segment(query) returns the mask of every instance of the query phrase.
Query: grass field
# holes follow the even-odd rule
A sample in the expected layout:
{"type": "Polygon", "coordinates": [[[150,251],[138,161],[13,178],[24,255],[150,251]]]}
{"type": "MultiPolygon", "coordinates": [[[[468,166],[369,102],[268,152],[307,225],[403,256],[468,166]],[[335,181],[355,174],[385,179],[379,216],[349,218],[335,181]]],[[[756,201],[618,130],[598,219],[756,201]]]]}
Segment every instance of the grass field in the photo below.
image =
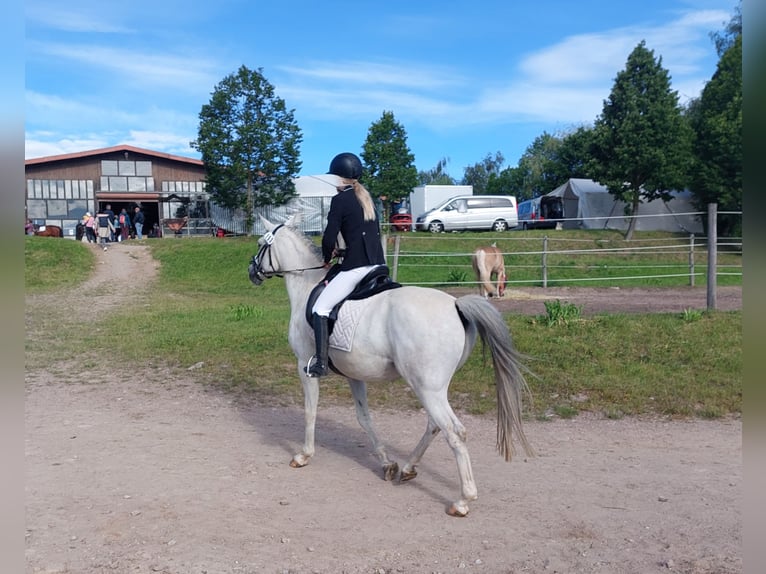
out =
{"type": "MultiPolygon", "coordinates": [[[[695,285],[705,285],[708,253],[704,238],[695,238],[692,246],[690,236],[656,232],[640,232],[628,243],[618,231],[571,230],[532,230],[501,233],[447,233],[435,235],[428,233],[399,233],[398,279],[402,282],[437,285],[458,285],[473,281],[470,254],[478,247],[496,243],[504,254],[509,284],[513,286],[542,286],[544,265],[548,286],[682,286],[690,284],[690,273],[694,273],[695,285]]],[[[717,267],[720,273],[717,280],[720,285],[741,285],[741,247],[727,245],[725,249],[719,248],[717,267]]]]}
{"type": "MultiPolygon", "coordinates": [[[[680,314],[606,315],[555,322],[539,317],[509,316],[505,317],[519,350],[529,356],[528,365],[536,375],[528,379],[533,399],[526,406],[529,417],[574,416],[579,412],[590,411],[617,418],[628,415],[651,415],[717,417],[742,411],[742,355],[741,312],[701,312],[680,314]]],[[[84,346],[108,354],[117,363],[152,363],[185,370],[191,365],[203,362],[203,367],[183,375],[252,395],[260,400],[281,403],[302,402],[294,357],[287,342],[288,302],[283,280],[275,277],[256,289],[247,278],[247,263],[257,249],[254,238],[151,241],[147,243],[161,266],[159,280],[153,285],[149,306],[117,310],[100,324],[98,339],[88,332],[70,333],[58,340],[51,356],[59,358],[84,346]]],[[[53,241],[31,237],[26,239],[26,285],[29,292],[49,292],[77,285],[92,270],[93,258],[86,246],[72,241],[53,241]]],[[[490,412],[496,404],[491,368],[478,348],[465,366],[454,376],[450,399],[455,408],[474,413],[490,412]]],[[[402,381],[370,387],[372,406],[417,409],[418,403],[402,381]]],[[[444,257],[455,257],[455,238],[424,235],[413,237],[441,265],[444,257]]],[[[437,271],[423,265],[400,273],[399,282],[446,281],[450,275],[450,264],[437,271]]],[[[351,401],[344,381],[332,375],[322,381],[322,401],[351,401]]],[[[487,242],[489,235],[464,234],[461,252],[469,253],[473,245],[487,242]]],[[[600,266],[617,266],[623,256],[601,255],[600,266]]],[[[616,240],[606,231],[603,236],[586,239],[597,245],[616,240]]],[[[654,265],[662,265],[662,256],[654,254],[654,265]]],[[[578,235],[569,239],[579,245],[583,238],[578,235]]],[[[634,285],[653,285],[634,278],[634,285]]]]}

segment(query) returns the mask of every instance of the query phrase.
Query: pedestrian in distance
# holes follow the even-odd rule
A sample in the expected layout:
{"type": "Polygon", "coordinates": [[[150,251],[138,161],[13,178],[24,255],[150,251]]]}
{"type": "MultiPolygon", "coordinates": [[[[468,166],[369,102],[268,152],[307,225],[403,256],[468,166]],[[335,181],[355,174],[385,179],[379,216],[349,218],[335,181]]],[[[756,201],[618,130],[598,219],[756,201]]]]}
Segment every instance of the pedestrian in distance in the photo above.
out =
{"type": "Polygon", "coordinates": [[[143,227],[145,219],[144,214],[139,205],[134,208],[134,212],[133,223],[135,228],[136,234],[136,239],[143,239],[143,227]]]}

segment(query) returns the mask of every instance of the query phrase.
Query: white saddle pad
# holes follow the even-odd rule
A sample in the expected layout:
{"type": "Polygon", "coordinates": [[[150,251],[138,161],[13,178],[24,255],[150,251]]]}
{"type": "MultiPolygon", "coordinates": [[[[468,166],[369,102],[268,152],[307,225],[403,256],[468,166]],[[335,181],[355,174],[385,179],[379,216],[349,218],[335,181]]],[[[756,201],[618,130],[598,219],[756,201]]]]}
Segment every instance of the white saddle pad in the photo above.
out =
{"type": "Polygon", "coordinates": [[[360,318],[366,307],[370,303],[371,299],[368,298],[360,300],[354,300],[346,301],[341,308],[328,342],[330,347],[347,352],[351,351],[355,332],[357,326],[360,318]]]}

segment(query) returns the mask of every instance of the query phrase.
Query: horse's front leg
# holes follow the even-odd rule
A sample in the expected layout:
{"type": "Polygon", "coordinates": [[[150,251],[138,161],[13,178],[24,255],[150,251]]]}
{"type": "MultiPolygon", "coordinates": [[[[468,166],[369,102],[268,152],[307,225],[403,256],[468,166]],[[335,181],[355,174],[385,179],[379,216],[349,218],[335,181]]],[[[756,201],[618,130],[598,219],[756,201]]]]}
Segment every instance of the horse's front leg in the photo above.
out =
{"type": "Polygon", "coordinates": [[[308,464],[309,460],[315,453],[315,430],[319,391],[319,382],[318,378],[309,377],[303,371],[300,364],[298,368],[302,384],[304,396],[304,416],[305,426],[304,443],[302,451],[294,455],[289,465],[294,468],[299,468],[308,464]]]}
{"type": "Polygon", "coordinates": [[[389,460],[387,453],[375,430],[369,413],[366,383],[363,381],[352,379],[348,379],[349,384],[354,400],[357,419],[361,427],[364,429],[368,436],[374,452],[378,458],[383,470],[384,480],[393,480],[398,475],[399,469],[398,464],[389,460]]]}

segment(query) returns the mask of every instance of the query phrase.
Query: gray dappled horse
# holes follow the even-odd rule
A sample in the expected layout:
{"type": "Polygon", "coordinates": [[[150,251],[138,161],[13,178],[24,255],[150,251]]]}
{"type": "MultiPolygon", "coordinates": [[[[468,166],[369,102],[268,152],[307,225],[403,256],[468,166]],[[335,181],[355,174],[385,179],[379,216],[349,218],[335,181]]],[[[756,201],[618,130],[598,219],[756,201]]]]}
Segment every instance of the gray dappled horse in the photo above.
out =
{"type": "MultiPolygon", "coordinates": [[[[442,431],[455,456],[460,480],[460,497],[446,510],[452,516],[465,516],[469,510],[468,503],[478,497],[466,443],[466,430],[448,403],[448,388],[454,374],[467,360],[479,335],[490,351],[494,368],[498,406],[497,421],[497,450],[509,462],[513,453],[512,432],[528,454],[533,454],[522,428],[521,395],[527,389],[519,354],[515,351],[507,326],[498,310],[484,298],[475,294],[456,298],[440,290],[410,286],[387,290],[363,301],[347,301],[341,309],[336,327],[351,304],[359,305],[353,313],[356,318],[350,350],[334,348],[331,336],[329,356],[333,368],[347,378],[354,398],[358,422],[366,432],[381,465],[385,480],[410,480],[417,475],[416,466],[437,434],[442,431]],[[426,431],[399,472],[399,464],[390,460],[374,429],[368,408],[366,383],[400,379],[406,381],[421,402],[428,416],[426,431]]],[[[249,269],[251,279],[257,286],[266,278],[276,275],[284,276],[291,307],[288,340],[298,360],[298,372],[304,391],[305,438],[302,450],[292,457],[291,467],[304,467],[315,452],[315,428],[320,380],[306,376],[304,370],[315,350],[313,333],[306,317],[305,308],[310,292],[326,275],[320,250],[308,237],[295,228],[299,215],[291,217],[285,224],[274,224],[261,217],[267,231],[259,240],[259,253],[254,256],[249,269]]]]}

